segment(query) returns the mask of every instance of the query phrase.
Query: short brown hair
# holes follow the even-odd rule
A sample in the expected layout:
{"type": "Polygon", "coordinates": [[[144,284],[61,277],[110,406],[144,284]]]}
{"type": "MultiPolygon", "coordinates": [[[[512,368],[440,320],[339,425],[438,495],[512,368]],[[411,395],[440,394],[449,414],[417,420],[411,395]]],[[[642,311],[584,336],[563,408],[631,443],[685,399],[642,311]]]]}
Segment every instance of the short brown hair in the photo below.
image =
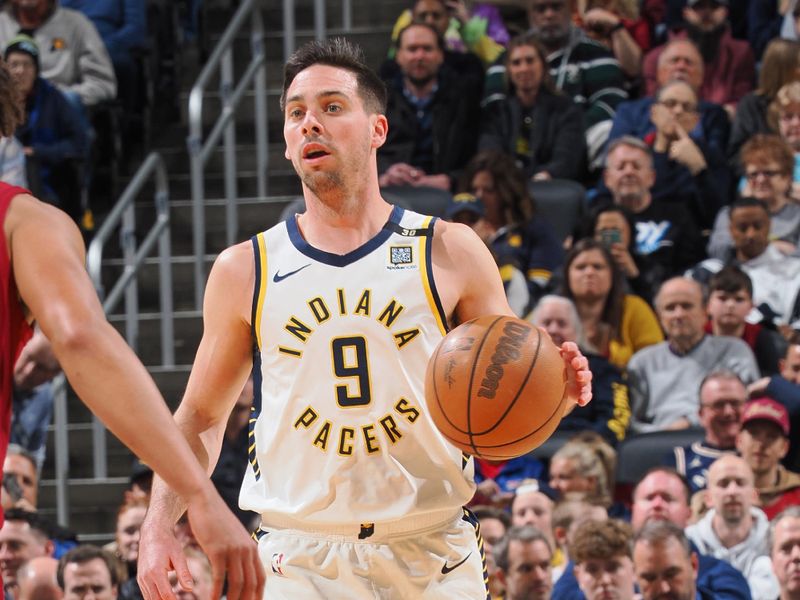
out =
{"type": "Polygon", "coordinates": [[[83,564],[96,559],[101,559],[105,564],[109,572],[112,586],[118,586],[121,581],[122,567],[120,561],[111,553],[99,547],[88,544],[83,544],[73,548],[59,558],[57,570],[57,579],[59,587],[63,590],[65,589],[64,573],[67,565],[72,563],[79,564],[83,564]]]}
{"type": "Polygon", "coordinates": [[[630,524],[614,519],[603,521],[586,521],[578,526],[571,536],[569,543],[569,556],[577,564],[592,559],[605,559],[617,556],[623,556],[632,557],[633,545],[633,532],[630,524]]]}
{"type": "Polygon", "coordinates": [[[777,163],[782,175],[792,176],[795,162],[794,153],[787,143],[779,135],[769,134],[755,134],[741,148],[741,163],[743,168],[752,163],[761,165],[771,162],[777,163]]]}

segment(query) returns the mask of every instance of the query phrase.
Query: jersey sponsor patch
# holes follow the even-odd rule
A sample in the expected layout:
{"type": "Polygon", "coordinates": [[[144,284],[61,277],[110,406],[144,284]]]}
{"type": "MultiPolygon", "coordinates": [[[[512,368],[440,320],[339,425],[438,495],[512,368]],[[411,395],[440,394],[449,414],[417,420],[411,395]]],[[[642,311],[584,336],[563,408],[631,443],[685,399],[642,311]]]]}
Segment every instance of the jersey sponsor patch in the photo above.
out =
{"type": "Polygon", "coordinates": [[[390,246],[390,261],[392,265],[409,265],[413,263],[413,250],[411,246],[390,246]]]}

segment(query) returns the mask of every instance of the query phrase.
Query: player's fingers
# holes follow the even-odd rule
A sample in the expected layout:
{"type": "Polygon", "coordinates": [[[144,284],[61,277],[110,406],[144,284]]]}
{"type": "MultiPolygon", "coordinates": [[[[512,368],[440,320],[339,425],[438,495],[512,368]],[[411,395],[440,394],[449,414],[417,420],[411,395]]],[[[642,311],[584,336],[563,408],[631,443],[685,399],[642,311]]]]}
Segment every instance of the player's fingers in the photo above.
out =
{"type": "Polygon", "coordinates": [[[208,557],[211,564],[212,572],[212,589],[211,598],[218,598],[222,597],[222,593],[225,574],[225,568],[224,563],[219,555],[216,551],[213,555],[209,555],[208,557]]]}
{"type": "Polygon", "coordinates": [[[244,587],[244,576],[242,566],[242,558],[239,552],[229,551],[227,559],[227,600],[240,600],[247,597],[242,595],[244,587]]]}
{"type": "Polygon", "coordinates": [[[265,571],[258,554],[257,547],[251,554],[251,563],[249,571],[253,576],[255,589],[253,597],[254,600],[261,600],[264,594],[265,580],[265,571]]]}

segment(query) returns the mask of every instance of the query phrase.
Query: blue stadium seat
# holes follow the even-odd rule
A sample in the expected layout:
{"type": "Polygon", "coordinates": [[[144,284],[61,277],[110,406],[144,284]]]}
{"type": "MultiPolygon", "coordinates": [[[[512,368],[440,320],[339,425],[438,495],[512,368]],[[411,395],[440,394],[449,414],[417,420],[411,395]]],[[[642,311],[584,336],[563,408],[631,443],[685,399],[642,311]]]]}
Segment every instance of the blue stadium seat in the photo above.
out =
{"type": "Polygon", "coordinates": [[[427,215],[442,217],[448,205],[452,199],[452,194],[448,191],[430,187],[396,186],[381,187],[381,193],[385,200],[391,203],[416,212],[427,215]]]}
{"type": "Polygon", "coordinates": [[[630,436],[620,443],[617,449],[618,455],[616,478],[617,484],[636,484],[650,468],[664,464],[664,458],[675,446],[685,446],[704,438],[704,431],[701,427],[674,431],[661,431],[630,436]]]}

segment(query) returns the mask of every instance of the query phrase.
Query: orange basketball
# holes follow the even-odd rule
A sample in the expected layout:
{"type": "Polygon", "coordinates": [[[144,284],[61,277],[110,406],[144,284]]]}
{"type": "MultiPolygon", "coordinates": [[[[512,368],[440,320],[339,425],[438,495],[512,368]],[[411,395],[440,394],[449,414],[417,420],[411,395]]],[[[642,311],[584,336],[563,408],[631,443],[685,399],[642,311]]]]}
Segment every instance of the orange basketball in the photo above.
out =
{"type": "Polygon", "coordinates": [[[505,460],[523,455],[546,441],[564,416],[562,403],[566,382],[565,364],[558,349],[546,333],[526,321],[514,317],[494,315],[481,317],[462,324],[446,335],[434,352],[427,369],[425,389],[428,408],[435,424],[448,440],[468,454],[491,460],[505,460]]]}

